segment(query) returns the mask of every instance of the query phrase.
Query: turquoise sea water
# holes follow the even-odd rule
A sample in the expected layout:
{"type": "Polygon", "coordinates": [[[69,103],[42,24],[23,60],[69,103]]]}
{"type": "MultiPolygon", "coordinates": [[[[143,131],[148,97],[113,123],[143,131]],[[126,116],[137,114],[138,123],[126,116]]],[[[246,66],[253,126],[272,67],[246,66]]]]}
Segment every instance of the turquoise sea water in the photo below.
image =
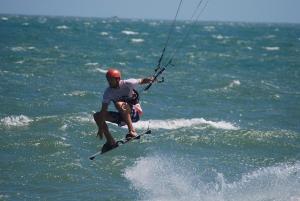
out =
{"type": "MultiPolygon", "coordinates": [[[[300,201],[300,24],[271,24],[204,22],[194,25],[186,41],[180,43],[190,25],[186,22],[177,22],[166,56],[170,56],[176,47],[180,47],[176,53],[173,64],[164,73],[165,83],[155,84],[147,93],[141,93],[144,116],[135,126],[140,132],[150,126],[153,134],[90,161],[88,157],[98,151],[104,142],[96,138],[97,129],[91,115],[100,108],[103,91],[106,87],[105,72],[111,66],[119,68],[125,78],[138,78],[151,75],[165,43],[171,22],[167,21],[82,18],[11,16],[2,15],[0,19],[0,156],[0,200],[142,200],[161,201],[165,200],[236,201],[300,201]]],[[[117,139],[125,137],[126,129],[108,125],[117,139]]]]}

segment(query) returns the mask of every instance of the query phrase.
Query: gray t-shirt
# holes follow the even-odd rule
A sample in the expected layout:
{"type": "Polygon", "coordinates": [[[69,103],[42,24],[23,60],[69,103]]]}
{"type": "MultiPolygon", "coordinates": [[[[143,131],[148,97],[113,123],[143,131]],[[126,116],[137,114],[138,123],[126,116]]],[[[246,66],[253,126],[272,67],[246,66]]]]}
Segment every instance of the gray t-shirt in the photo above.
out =
{"type": "Polygon", "coordinates": [[[141,80],[139,79],[128,79],[126,80],[120,80],[118,88],[114,88],[108,87],[105,91],[103,95],[103,98],[102,103],[110,104],[111,101],[115,102],[121,99],[132,97],[133,91],[133,89],[137,88],[138,84],[140,84],[141,80]]]}

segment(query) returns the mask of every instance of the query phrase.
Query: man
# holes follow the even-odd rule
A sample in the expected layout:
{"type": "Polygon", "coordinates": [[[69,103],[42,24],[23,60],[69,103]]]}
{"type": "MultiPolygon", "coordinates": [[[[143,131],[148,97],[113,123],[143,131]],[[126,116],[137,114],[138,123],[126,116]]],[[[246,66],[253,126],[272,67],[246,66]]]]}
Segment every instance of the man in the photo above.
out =
{"type": "Polygon", "coordinates": [[[94,114],[94,119],[98,127],[98,131],[97,135],[102,139],[104,135],[107,141],[102,149],[108,150],[112,148],[117,146],[116,142],[113,137],[110,133],[106,121],[118,124],[120,126],[127,125],[128,129],[128,133],[125,138],[131,138],[137,135],[135,128],[133,126],[132,122],[137,122],[142,114],[142,110],[138,102],[138,94],[135,88],[140,84],[145,84],[153,82],[153,78],[133,79],[121,80],[121,73],[116,69],[110,69],[107,71],[106,76],[109,86],[105,91],[103,95],[102,106],[101,111],[94,114]],[[112,101],[118,112],[108,111],[108,106],[112,101]]]}

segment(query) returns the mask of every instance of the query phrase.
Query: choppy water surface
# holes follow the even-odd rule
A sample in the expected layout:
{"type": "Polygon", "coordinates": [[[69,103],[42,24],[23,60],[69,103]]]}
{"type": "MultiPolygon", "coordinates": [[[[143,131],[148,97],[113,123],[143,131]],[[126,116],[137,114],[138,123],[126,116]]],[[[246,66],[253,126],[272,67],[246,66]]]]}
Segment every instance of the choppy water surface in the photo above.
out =
{"type": "MultiPolygon", "coordinates": [[[[170,22],[160,21],[83,18],[1,16],[0,20],[0,101],[1,185],[0,200],[171,200],[236,201],[296,201],[300,200],[300,58],[300,26],[296,24],[265,24],[202,22],[194,26],[188,38],[181,46],[174,59],[175,66],[169,67],[164,74],[165,82],[153,86],[149,92],[141,94],[141,102],[145,113],[141,121],[135,125],[140,132],[150,126],[153,134],[91,161],[87,158],[99,149],[104,142],[96,138],[96,128],[91,115],[100,108],[102,95],[106,85],[105,72],[111,65],[121,69],[124,78],[151,76],[165,42],[170,22]]],[[[188,23],[178,21],[167,56],[171,54],[183,37],[188,23]]],[[[124,137],[126,129],[109,125],[116,139],[124,137]]]]}

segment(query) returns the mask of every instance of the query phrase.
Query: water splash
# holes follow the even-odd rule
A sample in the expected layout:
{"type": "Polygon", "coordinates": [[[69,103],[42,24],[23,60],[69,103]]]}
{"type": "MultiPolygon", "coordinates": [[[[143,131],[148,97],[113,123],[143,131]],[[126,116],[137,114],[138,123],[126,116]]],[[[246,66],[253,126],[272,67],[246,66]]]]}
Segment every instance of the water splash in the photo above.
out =
{"type": "Polygon", "coordinates": [[[227,182],[223,174],[216,171],[210,171],[211,174],[199,174],[196,169],[182,159],[178,159],[162,156],[152,156],[150,157],[143,157],[137,160],[134,165],[126,168],[123,174],[125,178],[129,180],[133,188],[138,191],[140,200],[159,201],[171,200],[176,201],[192,200],[211,201],[264,201],[268,200],[277,201],[296,201],[300,200],[300,167],[300,162],[293,164],[280,164],[276,166],[261,168],[255,171],[244,174],[239,181],[227,182]]]}

